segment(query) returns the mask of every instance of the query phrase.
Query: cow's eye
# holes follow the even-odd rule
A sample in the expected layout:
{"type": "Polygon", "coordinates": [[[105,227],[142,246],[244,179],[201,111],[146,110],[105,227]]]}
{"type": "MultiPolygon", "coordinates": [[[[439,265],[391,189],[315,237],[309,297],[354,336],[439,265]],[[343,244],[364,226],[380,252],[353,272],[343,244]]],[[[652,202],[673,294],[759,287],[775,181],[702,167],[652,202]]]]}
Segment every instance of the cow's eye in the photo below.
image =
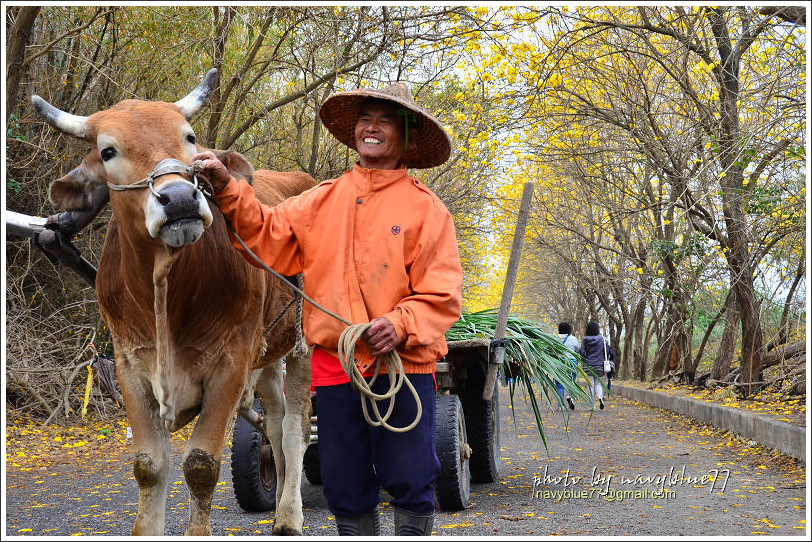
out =
{"type": "Polygon", "coordinates": [[[113,158],[116,154],[116,150],[112,147],[105,147],[105,148],[101,150],[100,154],[103,161],[107,161],[113,158]]]}
{"type": "Polygon", "coordinates": [[[186,140],[191,144],[195,144],[196,140],[196,138],[194,134],[190,134],[186,136],[186,140]]]}

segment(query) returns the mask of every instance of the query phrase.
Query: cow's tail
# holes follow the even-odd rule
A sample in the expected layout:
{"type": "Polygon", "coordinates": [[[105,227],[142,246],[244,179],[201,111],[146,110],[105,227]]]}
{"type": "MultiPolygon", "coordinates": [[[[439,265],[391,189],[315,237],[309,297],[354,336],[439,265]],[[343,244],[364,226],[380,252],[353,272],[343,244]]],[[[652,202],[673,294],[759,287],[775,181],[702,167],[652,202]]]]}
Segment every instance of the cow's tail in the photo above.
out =
{"type": "MultiPolygon", "coordinates": [[[[303,357],[307,353],[308,348],[303,335],[303,313],[304,297],[297,293],[293,293],[296,297],[296,307],[295,330],[296,337],[292,355],[297,358],[303,357]]],[[[304,288],[303,279],[303,274],[300,273],[297,277],[297,286],[301,292],[304,288]]]]}
{"type": "Polygon", "coordinates": [[[154,308],[156,323],[156,365],[153,380],[153,391],[159,403],[160,415],[168,431],[173,429],[175,420],[175,409],[173,393],[174,387],[174,358],[168,319],[167,301],[168,291],[168,276],[175,258],[169,253],[159,251],[156,255],[153,271],[154,297],[154,308]]]}

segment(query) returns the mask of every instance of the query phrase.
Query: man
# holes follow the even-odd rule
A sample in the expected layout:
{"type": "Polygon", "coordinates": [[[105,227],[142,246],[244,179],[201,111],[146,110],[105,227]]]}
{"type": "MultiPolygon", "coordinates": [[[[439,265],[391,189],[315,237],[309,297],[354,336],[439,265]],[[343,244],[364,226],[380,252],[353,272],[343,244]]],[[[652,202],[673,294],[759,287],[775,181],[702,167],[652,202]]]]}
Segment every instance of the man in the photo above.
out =
{"type": "MultiPolygon", "coordinates": [[[[375,358],[396,350],[423,407],[418,425],[405,433],[369,425],[362,414],[360,394],[352,387],[337,357],[338,338],[345,325],[305,303],[304,330],[308,344],[314,345],[313,382],[318,402],[320,458],[324,493],[341,535],[379,535],[379,498],[381,486],[392,496],[396,535],[430,535],[434,511],[434,482],[440,469],[435,449],[435,361],[447,353],[444,334],[460,316],[462,272],[452,217],[437,196],[423,184],[408,175],[406,167],[429,168],[445,163],[450,153],[450,139],[436,118],[415,103],[407,86],[399,82],[380,91],[361,89],[338,93],[326,100],[319,113],[324,125],[338,140],[359,153],[359,161],[338,179],[328,180],[272,209],[257,202],[250,184],[230,179],[223,165],[208,151],[193,158],[205,160],[203,174],[210,181],[221,210],[247,245],[265,262],[284,275],[304,274],[305,291],[314,301],[353,323],[371,322],[355,351],[355,364],[366,377],[373,375],[375,358]]],[[[416,417],[417,403],[404,385],[394,398],[394,411],[386,423],[396,427],[408,426],[416,417]]],[[[372,390],[382,394],[385,379],[379,377],[372,390]]]]}

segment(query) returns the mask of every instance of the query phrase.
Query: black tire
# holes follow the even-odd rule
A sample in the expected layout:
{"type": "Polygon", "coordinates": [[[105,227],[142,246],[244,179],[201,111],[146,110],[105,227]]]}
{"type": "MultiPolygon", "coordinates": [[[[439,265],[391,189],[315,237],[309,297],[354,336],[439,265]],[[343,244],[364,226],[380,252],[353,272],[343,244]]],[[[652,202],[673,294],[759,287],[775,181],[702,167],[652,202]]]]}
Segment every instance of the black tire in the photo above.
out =
{"type": "Polygon", "coordinates": [[[442,395],[437,398],[436,411],[436,446],[441,468],[440,473],[435,483],[437,502],[444,511],[456,511],[463,510],[467,507],[470,496],[470,479],[469,462],[465,456],[465,451],[467,447],[465,419],[463,414],[462,405],[457,395],[442,395]]]}
{"type": "Polygon", "coordinates": [[[496,481],[501,466],[499,404],[499,393],[495,385],[492,402],[481,399],[484,379],[477,385],[477,380],[469,380],[462,401],[469,444],[472,450],[470,461],[471,481],[479,483],[490,483],[496,481]]]}
{"type": "Polygon", "coordinates": [[[304,472],[307,479],[312,485],[322,485],[322,478],[320,470],[320,463],[318,445],[317,443],[312,443],[305,450],[303,461],[304,472]]]}
{"type": "MultiPolygon", "coordinates": [[[[232,481],[237,502],[242,509],[249,512],[269,511],[275,509],[276,489],[276,475],[275,462],[269,441],[265,435],[239,415],[234,428],[231,450],[231,459],[232,481]]],[[[258,412],[262,412],[259,402],[255,400],[254,407],[258,412]]]]}

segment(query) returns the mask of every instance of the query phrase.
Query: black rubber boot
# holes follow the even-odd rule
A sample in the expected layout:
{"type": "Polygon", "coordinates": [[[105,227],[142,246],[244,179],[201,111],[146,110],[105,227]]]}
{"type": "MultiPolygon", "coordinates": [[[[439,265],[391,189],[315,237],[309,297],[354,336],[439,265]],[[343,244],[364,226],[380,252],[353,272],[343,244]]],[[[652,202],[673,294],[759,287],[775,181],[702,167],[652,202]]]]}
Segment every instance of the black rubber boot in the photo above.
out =
{"type": "Polygon", "coordinates": [[[372,510],[355,517],[347,517],[337,516],[335,517],[337,529],[340,536],[379,536],[380,532],[380,515],[377,507],[372,510]]]}
{"type": "Polygon", "coordinates": [[[429,536],[432,530],[434,514],[424,515],[420,515],[395,507],[394,510],[395,536],[429,536]]]}

